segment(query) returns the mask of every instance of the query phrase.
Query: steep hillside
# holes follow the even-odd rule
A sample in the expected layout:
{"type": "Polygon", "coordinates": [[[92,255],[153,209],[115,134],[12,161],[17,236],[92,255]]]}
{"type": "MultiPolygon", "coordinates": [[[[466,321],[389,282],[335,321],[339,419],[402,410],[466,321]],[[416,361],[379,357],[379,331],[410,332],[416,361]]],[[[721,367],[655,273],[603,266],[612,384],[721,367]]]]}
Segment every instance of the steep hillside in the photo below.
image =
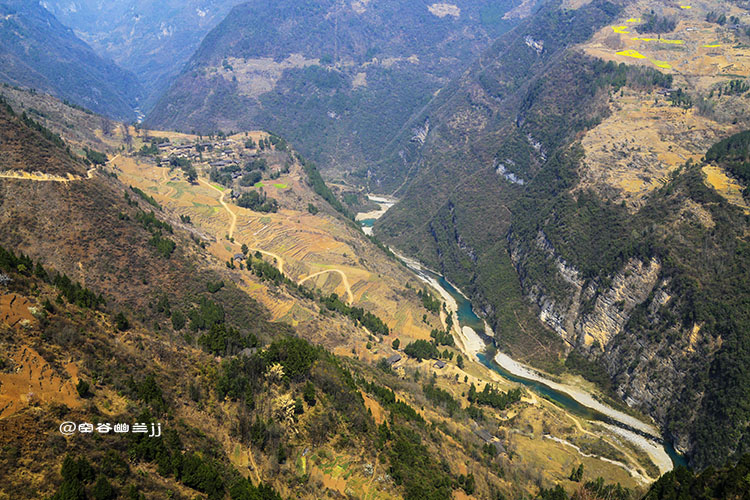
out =
{"type": "Polygon", "coordinates": [[[84,173],[84,169],[78,158],[72,154],[60,136],[39,125],[26,115],[16,116],[12,109],[4,100],[0,100],[0,106],[4,109],[0,115],[0,129],[3,139],[3,154],[0,158],[0,172],[5,175],[24,172],[29,174],[36,173],[44,175],[55,175],[59,177],[78,176],[84,173]]]}
{"type": "Polygon", "coordinates": [[[34,90],[24,89],[6,84],[0,86],[0,95],[13,109],[18,115],[26,113],[28,117],[60,136],[63,140],[73,148],[80,151],[85,147],[95,150],[110,153],[126,142],[125,134],[137,135],[132,127],[126,127],[112,119],[104,116],[98,115],[87,109],[34,90]]]}
{"type": "MultiPolygon", "coordinates": [[[[241,290],[235,273],[202,249],[201,240],[211,238],[184,222],[179,225],[143,191],[127,188],[114,177],[95,170],[89,177],[66,181],[0,177],[0,200],[3,214],[0,259],[2,271],[2,377],[3,495],[13,498],[43,498],[57,490],[55,499],[122,495],[192,498],[201,493],[209,498],[257,498],[256,487],[264,491],[262,498],[277,498],[262,486],[261,477],[287,495],[317,498],[324,492],[354,488],[374,493],[376,497],[447,498],[458,485],[459,472],[434,474],[437,454],[417,442],[425,438],[416,412],[404,403],[397,407],[408,416],[394,416],[380,430],[366,410],[361,391],[377,372],[367,365],[343,362],[291,335],[292,329],[281,323],[269,323],[267,310],[241,290]],[[61,421],[162,424],[163,438],[107,435],[100,439],[78,432],[68,438],[57,431],[61,421]],[[340,462],[352,468],[343,480],[335,471],[340,462]],[[370,460],[382,451],[382,464],[370,460]],[[389,477],[377,467],[389,467],[389,477]]],[[[23,132],[27,146],[21,154],[84,166],[59,144],[50,149],[41,131],[3,107],[2,149],[15,144],[4,139],[23,132]]],[[[358,331],[347,319],[331,316],[319,323],[318,331],[358,331]]],[[[302,308],[315,307],[296,287],[284,292],[271,283],[274,294],[296,294],[302,308]]],[[[255,269],[273,268],[256,257],[255,269]]],[[[259,270],[253,286],[264,288],[259,270]]]]}
{"type": "Polygon", "coordinates": [[[716,469],[711,468],[698,475],[684,468],[679,468],[663,477],[654,485],[646,496],[644,500],[654,500],[684,498],[690,498],[698,500],[729,499],[746,499],[749,495],[750,481],[748,477],[750,473],[750,455],[745,455],[735,466],[716,469]]]}
{"type": "Polygon", "coordinates": [[[140,106],[144,113],[148,112],[195,51],[204,36],[222,20],[233,6],[239,4],[242,0],[184,0],[158,1],[124,0],[101,2],[97,0],[45,0],[42,4],[102,56],[114,60],[118,65],[134,74],[144,89],[144,99],[140,106]]]}
{"type": "MultiPolygon", "coordinates": [[[[449,334],[451,317],[416,277],[365,236],[339,209],[313,165],[299,156],[282,138],[262,132],[206,137],[142,130],[112,149],[120,152],[74,179],[0,176],[0,247],[0,434],[7,445],[0,452],[0,495],[25,498],[107,498],[116,495],[185,498],[276,498],[267,483],[284,498],[513,498],[533,496],[556,485],[570,492],[582,488],[594,496],[607,498],[607,491],[629,491],[623,498],[637,498],[660,473],[648,454],[595,422],[569,412],[487,369],[467,354],[449,334]],[[162,439],[93,431],[64,437],[57,428],[63,422],[162,423],[162,439]],[[402,358],[391,365],[385,359],[396,354],[402,358]]],[[[51,132],[3,108],[3,128],[25,134],[29,159],[43,155],[51,132]]],[[[71,161],[70,167],[85,170],[79,147],[56,146],[45,153],[51,161],[71,161]]],[[[52,104],[26,99],[27,107],[41,110],[52,104]]],[[[96,130],[102,120],[94,115],[89,126],[96,130]]],[[[61,110],[53,116],[73,116],[71,111],[61,110]]],[[[102,159],[89,151],[89,162],[102,159]]]]}
{"type": "Polygon", "coordinates": [[[609,3],[594,2],[576,11],[565,11],[549,6],[498,41],[463,77],[441,92],[442,101],[429,111],[432,131],[426,136],[424,145],[411,142],[404,136],[396,163],[384,164],[377,178],[382,186],[396,177],[395,172],[405,157],[406,188],[399,193],[403,201],[390,210],[376,226],[376,233],[446,273],[449,278],[470,294],[487,317],[503,345],[523,359],[542,338],[549,348],[536,354],[552,369],[562,345],[549,335],[527,311],[510,260],[505,236],[512,216],[510,208],[530,177],[539,170],[548,153],[567,141],[604,111],[607,84],[615,72],[589,59],[565,52],[570,43],[584,40],[618,10],[609,3]]]}
{"type": "Polygon", "coordinates": [[[635,1],[619,8],[604,2],[592,2],[570,10],[550,5],[501,39],[466,74],[449,86],[418,121],[429,116],[430,130],[421,144],[402,137],[394,152],[370,181],[387,192],[397,189],[402,200],[376,224],[374,233],[439,269],[471,295],[496,332],[499,347],[555,372],[568,368],[610,387],[630,405],[648,412],[661,423],[695,466],[720,465],[747,452],[747,396],[742,373],[733,368],[745,364],[747,290],[737,284],[744,281],[747,227],[742,136],[706,151],[719,139],[747,127],[745,78],[750,74],[741,62],[750,18],[732,3],[688,8],[635,1]],[[537,344],[551,333],[559,340],[544,352],[537,344]],[[404,185],[391,174],[399,169],[409,174],[404,185]],[[714,21],[724,11],[732,26],[714,21]]]}
{"type": "Polygon", "coordinates": [[[0,4],[0,80],[6,83],[37,89],[54,95],[103,114],[122,119],[133,119],[142,90],[135,77],[112,62],[101,58],[87,45],[38,3],[19,0],[3,0],[0,4]]]}
{"type": "Polygon", "coordinates": [[[402,130],[411,114],[421,109],[450,78],[458,75],[492,38],[518,21],[504,19],[503,14],[514,6],[513,2],[462,1],[447,3],[382,1],[341,3],[330,1],[303,4],[288,0],[268,3],[254,1],[237,6],[218,27],[209,33],[182,73],[146,119],[151,127],[206,132],[260,128],[274,131],[297,144],[301,152],[331,172],[358,171],[361,180],[367,178],[367,167],[378,159],[385,144],[396,131],[402,130]]]}

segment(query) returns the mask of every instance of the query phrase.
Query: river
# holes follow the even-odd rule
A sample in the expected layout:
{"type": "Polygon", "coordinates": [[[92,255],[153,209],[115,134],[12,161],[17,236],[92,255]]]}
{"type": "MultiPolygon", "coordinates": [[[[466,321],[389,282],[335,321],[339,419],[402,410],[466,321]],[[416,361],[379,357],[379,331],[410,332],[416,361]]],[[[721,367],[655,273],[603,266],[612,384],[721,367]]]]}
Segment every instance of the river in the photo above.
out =
{"type": "Polygon", "coordinates": [[[357,214],[355,218],[361,225],[364,233],[368,235],[373,235],[373,223],[388,211],[398,201],[397,199],[380,195],[376,195],[368,194],[367,197],[369,200],[378,204],[380,209],[368,212],[361,212],[357,214]]]}
{"type": "MultiPolygon", "coordinates": [[[[629,441],[647,453],[662,475],[678,465],[684,465],[685,461],[670,444],[664,442],[658,429],[652,425],[602,403],[590,393],[578,387],[557,382],[539,371],[514,360],[506,354],[498,352],[493,360],[483,355],[487,344],[477,331],[483,333],[485,338],[490,338],[494,335],[488,324],[476,315],[468,298],[441,275],[427,268],[417,261],[394,252],[419,278],[441,294],[448,310],[455,314],[454,336],[460,349],[468,356],[473,357],[485,366],[509,380],[523,385],[578,417],[597,422],[612,433],[629,441]]],[[[370,199],[381,204],[381,211],[358,214],[358,218],[366,234],[372,234],[373,223],[394,204],[395,200],[379,198],[369,195],[370,199]]]]}

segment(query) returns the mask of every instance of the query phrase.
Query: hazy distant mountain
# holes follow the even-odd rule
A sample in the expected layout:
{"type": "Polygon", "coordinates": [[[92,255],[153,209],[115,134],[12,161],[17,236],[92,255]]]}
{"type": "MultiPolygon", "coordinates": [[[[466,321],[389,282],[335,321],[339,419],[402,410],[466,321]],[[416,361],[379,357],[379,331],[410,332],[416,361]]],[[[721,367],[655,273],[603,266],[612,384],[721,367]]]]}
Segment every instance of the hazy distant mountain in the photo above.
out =
{"type": "Polygon", "coordinates": [[[146,97],[142,107],[145,112],[167,87],[196,49],[207,32],[218,24],[234,5],[239,4],[241,0],[166,0],[162,1],[122,0],[103,2],[96,0],[46,0],[41,3],[95,49],[100,54],[111,58],[121,66],[134,73],[146,91],[146,97]]]}
{"type": "Polygon", "coordinates": [[[0,4],[0,80],[15,85],[26,86],[48,92],[100,113],[123,119],[135,118],[134,110],[138,105],[141,89],[134,75],[120,68],[115,64],[98,56],[92,49],[39,4],[33,1],[3,0],[0,4]]]}
{"type": "Polygon", "coordinates": [[[146,120],[151,126],[206,131],[219,129],[236,130],[259,127],[273,130],[289,138],[307,155],[319,161],[323,168],[342,170],[358,169],[365,176],[367,164],[379,157],[383,146],[435,93],[489,45],[493,37],[515,23],[502,17],[520,1],[463,0],[450,3],[435,3],[423,0],[409,2],[389,0],[343,3],[330,0],[311,2],[280,0],[272,3],[253,1],[237,6],[204,40],[192,59],[146,120]]]}

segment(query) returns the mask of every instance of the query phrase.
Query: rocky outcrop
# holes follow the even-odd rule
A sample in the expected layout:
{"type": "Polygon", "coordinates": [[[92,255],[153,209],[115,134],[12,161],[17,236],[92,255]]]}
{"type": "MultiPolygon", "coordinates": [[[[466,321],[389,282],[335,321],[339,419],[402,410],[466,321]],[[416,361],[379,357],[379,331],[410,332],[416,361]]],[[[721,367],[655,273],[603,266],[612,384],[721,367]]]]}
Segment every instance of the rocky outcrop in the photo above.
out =
{"type": "Polygon", "coordinates": [[[577,269],[559,256],[543,232],[539,231],[534,244],[554,266],[558,276],[570,289],[570,293],[563,296],[547,294],[545,283],[524,281],[523,263],[524,259],[520,245],[511,245],[511,257],[521,277],[522,284],[530,300],[539,306],[539,318],[573,346],[595,347],[603,351],[610,339],[622,332],[632,310],[647,299],[657,283],[661,266],[660,262],[655,258],[646,263],[632,258],[623,268],[608,279],[606,285],[596,280],[584,281],[577,269]]]}
{"type": "MultiPolygon", "coordinates": [[[[681,395],[688,376],[696,366],[704,366],[718,347],[717,341],[701,337],[699,325],[682,325],[670,311],[673,300],[668,279],[662,279],[662,263],[654,257],[647,262],[632,257],[616,272],[605,278],[585,280],[579,271],[559,255],[543,232],[539,231],[535,239],[529,243],[517,241],[511,233],[509,244],[512,261],[518,272],[524,292],[529,300],[537,305],[540,320],[556,332],[573,348],[592,360],[597,360],[611,377],[616,392],[628,405],[649,414],[664,426],[670,421],[669,409],[681,395]],[[553,276],[533,277],[529,270],[531,259],[544,259],[553,276]]],[[[673,430],[671,436],[680,451],[689,452],[691,445],[688,435],[673,430]]]]}
{"type": "Polygon", "coordinates": [[[630,259],[625,266],[612,277],[609,286],[605,288],[592,282],[586,288],[581,295],[581,300],[593,304],[592,310],[585,314],[580,314],[575,324],[578,342],[586,346],[598,345],[602,349],[608,344],[611,338],[622,333],[631,313],[634,308],[645,301],[657,283],[661,266],[660,262],[653,257],[647,264],[637,259],[630,259]]]}

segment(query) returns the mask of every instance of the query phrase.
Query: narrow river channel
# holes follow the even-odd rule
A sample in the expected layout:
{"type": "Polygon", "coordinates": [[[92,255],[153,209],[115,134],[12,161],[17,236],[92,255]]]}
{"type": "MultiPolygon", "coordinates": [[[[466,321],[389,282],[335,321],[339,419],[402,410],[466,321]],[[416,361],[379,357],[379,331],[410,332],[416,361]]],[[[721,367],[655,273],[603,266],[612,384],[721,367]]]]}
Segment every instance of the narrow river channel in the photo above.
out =
{"type": "MultiPolygon", "coordinates": [[[[486,342],[475,332],[485,332],[492,335],[486,322],[476,315],[468,298],[442,276],[413,260],[396,254],[423,281],[437,290],[455,312],[459,325],[458,330],[462,338],[458,340],[464,347],[465,354],[475,357],[482,364],[510,381],[521,384],[574,415],[589,421],[599,422],[613,433],[633,443],[648,454],[663,474],[678,465],[684,465],[685,461],[674,449],[672,445],[662,440],[660,433],[653,425],[644,422],[602,403],[591,394],[580,388],[565,385],[550,379],[539,372],[514,360],[505,354],[499,352],[494,359],[487,359],[483,352],[486,342]]],[[[371,234],[373,223],[392,206],[395,200],[389,200],[381,204],[382,210],[377,213],[360,214],[358,219],[367,233],[371,234]]]]}

